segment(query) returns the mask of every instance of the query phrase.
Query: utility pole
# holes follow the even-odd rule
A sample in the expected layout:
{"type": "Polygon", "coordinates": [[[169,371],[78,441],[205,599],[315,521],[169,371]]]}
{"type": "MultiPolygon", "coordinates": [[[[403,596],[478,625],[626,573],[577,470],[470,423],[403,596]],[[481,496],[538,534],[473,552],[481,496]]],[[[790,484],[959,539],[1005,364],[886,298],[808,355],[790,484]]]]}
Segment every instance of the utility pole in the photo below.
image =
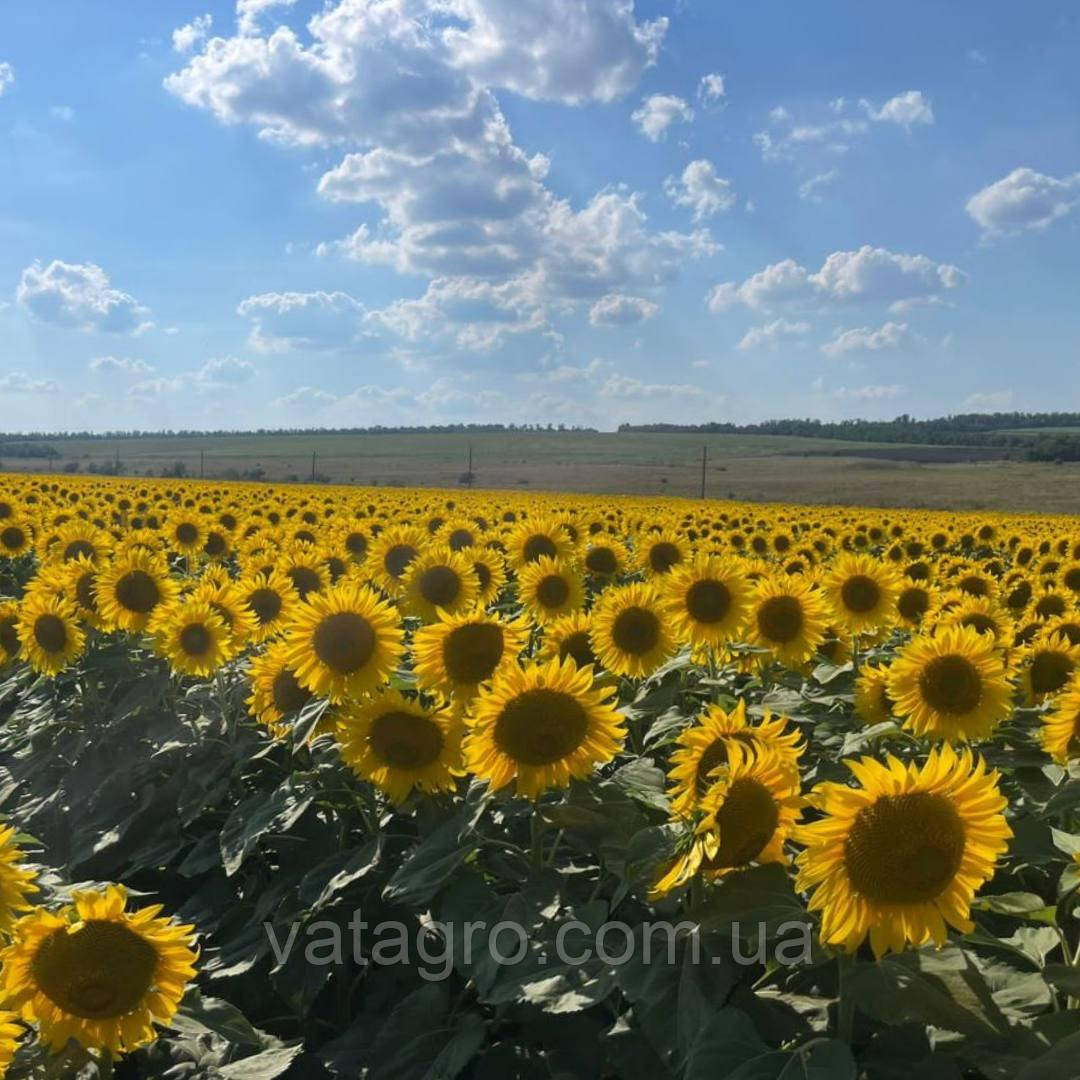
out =
{"type": "Polygon", "coordinates": [[[471,444],[469,444],[468,448],[467,467],[468,485],[471,489],[473,485],[472,447],[471,444]]]}
{"type": "Polygon", "coordinates": [[[200,479],[204,478],[204,456],[205,452],[203,448],[200,448],[200,479]]]}
{"type": "Polygon", "coordinates": [[[312,456],[311,481],[313,483],[315,482],[316,470],[317,451],[313,451],[312,456]]]}
{"type": "Polygon", "coordinates": [[[702,450],[701,471],[701,476],[700,497],[703,501],[705,497],[706,481],[707,446],[707,445],[703,444],[702,450]]]}
{"type": "Polygon", "coordinates": [[[115,474],[119,476],[120,468],[120,458],[119,445],[115,449],[115,474]]]}

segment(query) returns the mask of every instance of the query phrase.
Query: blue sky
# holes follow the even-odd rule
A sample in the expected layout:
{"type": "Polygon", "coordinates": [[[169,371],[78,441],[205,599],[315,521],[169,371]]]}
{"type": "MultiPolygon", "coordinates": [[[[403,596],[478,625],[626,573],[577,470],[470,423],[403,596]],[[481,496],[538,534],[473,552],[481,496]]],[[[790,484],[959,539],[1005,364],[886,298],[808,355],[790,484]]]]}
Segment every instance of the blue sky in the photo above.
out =
{"type": "Polygon", "coordinates": [[[0,13],[0,389],[5,430],[353,425],[492,421],[581,423],[608,429],[623,421],[922,415],[964,410],[1080,408],[1080,11],[1075,4],[718,4],[708,0],[311,0],[7,2],[0,13]]]}

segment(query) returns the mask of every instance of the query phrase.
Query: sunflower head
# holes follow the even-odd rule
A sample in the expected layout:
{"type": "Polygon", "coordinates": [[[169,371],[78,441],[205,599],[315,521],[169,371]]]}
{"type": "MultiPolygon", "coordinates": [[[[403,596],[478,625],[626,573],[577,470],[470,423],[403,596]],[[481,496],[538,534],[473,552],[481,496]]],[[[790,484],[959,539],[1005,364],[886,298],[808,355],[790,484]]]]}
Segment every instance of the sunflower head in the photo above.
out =
{"type": "Polygon", "coordinates": [[[544,556],[523,565],[518,572],[518,588],[520,601],[538,623],[546,624],[582,608],[584,604],[585,592],[581,574],[575,566],[567,562],[544,556]]]}
{"type": "Polygon", "coordinates": [[[42,591],[26,593],[21,603],[15,634],[22,647],[21,654],[33,669],[43,675],[54,676],[69,665],[83,652],[85,645],[85,634],[79,624],[77,609],[69,600],[62,596],[42,591]]]}
{"type": "Polygon", "coordinates": [[[801,577],[765,577],[757,583],[752,599],[749,623],[749,636],[751,643],[768,650],[776,660],[793,667],[803,664],[815,653],[825,637],[826,611],[819,592],[801,577]]]}
{"type": "Polygon", "coordinates": [[[466,554],[453,551],[444,545],[430,545],[421,552],[408,568],[401,600],[403,607],[410,613],[429,623],[437,619],[441,610],[451,614],[468,610],[476,604],[479,593],[479,582],[473,560],[466,554]]]}
{"type": "Polygon", "coordinates": [[[700,553],[691,561],[677,565],[662,579],[661,592],[663,607],[673,623],[674,631],[680,641],[696,646],[707,645],[715,648],[736,639],[742,630],[749,613],[751,586],[735,560],[700,553]]]}
{"type": "Polygon", "coordinates": [[[875,632],[893,623],[897,617],[896,604],[901,588],[900,578],[890,564],[879,561],[868,555],[844,553],[834,561],[824,581],[825,592],[837,623],[852,633],[875,632]]]}
{"type": "Polygon", "coordinates": [[[507,666],[515,664],[528,636],[527,624],[522,620],[508,621],[475,609],[470,613],[455,615],[443,613],[437,621],[416,631],[413,642],[413,658],[418,685],[423,689],[439,692],[460,702],[467,701],[476,694],[478,687],[507,666]]]}
{"type": "Polygon", "coordinates": [[[593,612],[592,647],[605,670],[632,678],[646,678],[674,654],[676,645],[671,618],[651,584],[634,583],[609,589],[602,595],[593,612]]]}

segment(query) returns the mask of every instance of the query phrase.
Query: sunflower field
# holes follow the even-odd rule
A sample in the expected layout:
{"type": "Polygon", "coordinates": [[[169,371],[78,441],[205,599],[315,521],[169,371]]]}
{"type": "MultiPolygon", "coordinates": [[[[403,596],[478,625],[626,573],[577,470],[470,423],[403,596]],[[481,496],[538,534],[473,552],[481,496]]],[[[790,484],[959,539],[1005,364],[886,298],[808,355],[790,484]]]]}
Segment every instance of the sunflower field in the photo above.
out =
{"type": "Polygon", "coordinates": [[[6,475],[0,482],[0,1063],[9,1077],[364,1078],[371,1080],[903,1080],[1061,1080],[1080,1076],[1080,522],[1067,518],[629,498],[6,475]]]}

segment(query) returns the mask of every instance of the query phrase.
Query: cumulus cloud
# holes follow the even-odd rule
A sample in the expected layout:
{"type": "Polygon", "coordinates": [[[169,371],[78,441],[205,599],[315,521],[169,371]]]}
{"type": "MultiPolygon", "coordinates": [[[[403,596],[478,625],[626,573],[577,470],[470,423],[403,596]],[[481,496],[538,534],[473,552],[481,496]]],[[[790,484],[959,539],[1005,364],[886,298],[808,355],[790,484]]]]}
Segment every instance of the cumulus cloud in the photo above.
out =
{"type": "Polygon", "coordinates": [[[683,99],[675,95],[655,94],[643,99],[641,105],[631,115],[632,120],[644,136],[653,142],[659,142],[665,137],[668,129],[673,123],[687,123],[693,120],[694,112],[690,105],[683,99]]]}
{"type": "Polygon", "coordinates": [[[0,376],[0,392],[9,393],[36,394],[50,394],[59,391],[60,387],[56,380],[49,378],[41,379],[35,378],[24,372],[16,371],[0,376]]]}
{"type": "Polygon", "coordinates": [[[1070,213],[1080,201],[1080,172],[1059,179],[1022,166],[1014,170],[1006,176],[982,189],[970,198],[966,205],[967,214],[989,234],[1018,232],[1025,230],[1041,230],[1070,213]]]}
{"type": "Polygon", "coordinates": [[[275,399],[270,403],[272,407],[316,407],[330,404],[337,400],[337,395],[304,384],[287,394],[275,399]]]}
{"type": "Polygon", "coordinates": [[[930,103],[920,91],[910,90],[892,97],[877,110],[867,99],[860,99],[860,105],[869,117],[876,122],[891,122],[903,127],[909,132],[913,126],[934,124],[935,118],[930,103]]]}
{"type": "Polygon", "coordinates": [[[935,262],[925,255],[907,255],[865,245],[857,250],[833,252],[815,274],[789,258],[768,266],[740,283],[726,282],[714,287],[706,297],[710,311],[721,312],[739,304],[762,312],[791,302],[880,302],[888,304],[902,303],[918,297],[936,296],[940,291],[955,288],[962,284],[966,275],[954,265],[935,262]]]}
{"type": "Polygon", "coordinates": [[[851,138],[864,134],[868,129],[868,122],[862,119],[848,117],[816,123],[796,123],[787,109],[782,106],[776,106],[769,113],[770,128],[752,134],[752,141],[765,161],[791,160],[798,153],[814,149],[824,149],[834,154],[847,152],[851,138]]]}
{"type": "Polygon", "coordinates": [[[242,35],[249,35],[257,32],[260,18],[264,13],[274,8],[289,7],[295,4],[297,0],[237,0],[236,7],[238,33],[242,35]]]}
{"type": "Polygon", "coordinates": [[[153,373],[155,368],[142,359],[107,355],[91,358],[88,365],[89,369],[94,372],[117,373],[128,375],[141,375],[153,373]]]}
{"type": "Polygon", "coordinates": [[[55,259],[45,267],[37,260],[23,271],[16,292],[16,301],[41,322],[88,331],[101,331],[117,333],[139,333],[153,325],[148,319],[150,312],[130,295],[114,288],[104,270],[93,264],[72,264],[55,259]]]}
{"type": "Polygon", "coordinates": [[[706,392],[700,387],[689,384],[673,384],[647,383],[635,377],[613,374],[600,387],[598,393],[601,398],[618,400],[661,399],[671,400],[700,398],[706,392]]]}
{"type": "Polygon", "coordinates": [[[659,310],[659,305],[645,298],[614,293],[602,297],[591,306],[589,312],[589,322],[594,325],[627,325],[641,322],[654,316],[659,310]]]}
{"type": "Polygon", "coordinates": [[[859,387],[850,387],[842,386],[832,390],[832,397],[839,399],[862,401],[877,401],[894,399],[905,395],[908,391],[906,386],[898,384],[889,384],[887,385],[866,385],[859,387]]]}
{"type": "Polygon", "coordinates": [[[703,76],[699,82],[697,93],[698,100],[706,105],[721,103],[726,96],[725,80],[723,74],[711,73],[703,76]]]}
{"type": "Polygon", "coordinates": [[[798,192],[800,199],[806,201],[819,202],[823,201],[821,190],[835,181],[839,176],[839,171],[834,168],[817,174],[804,181],[799,187],[798,192]]]}
{"type": "Polygon", "coordinates": [[[316,291],[308,293],[295,292],[258,294],[248,297],[239,304],[237,313],[253,322],[249,344],[261,351],[282,351],[290,349],[331,349],[343,347],[356,341],[361,331],[361,322],[365,312],[365,306],[345,292],[316,291]]]}
{"type": "Polygon", "coordinates": [[[229,356],[209,359],[203,366],[192,374],[193,382],[203,388],[213,388],[225,386],[237,386],[249,381],[255,376],[255,366],[250,362],[229,356]]]}
{"type": "Polygon", "coordinates": [[[981,392],[973,393],[963,400],[961,407],[974,412],[1008,411],[1013,408],[1015,395],[1011,388],[999,391],[981,392]]]}
{"type": "Polygon", "coordinates": [[[9,62],[0,62],[0,97],[15,83],[15,74],[14,69],[9,62]]]}
{"type": "Polygon", "coordinates": [[[195,17],[191,22],[172,31],[172,46],[175,52],[183,54],[188,53],[207,38],[213,22],[212,16],[209,13],[195,17]]]}
{"type": "Polygon", "coordinates": [[[910,330],[907,324],[888,321],[875,330],[869,327],[852,328],[837,332],[833,340],[822,345],[820,350],[825,354],[834,358],[853,352],[868,351],[896,350],[908,347],[917,342],[917,338],[910,330]]]}
{"type": "Polygon", "coordinates": [[[717,175],[714,165],[709,160],[699,159],[690,162],[683,171],[680,178],[668,177],[664,183],[664,191],[675,204],[693,209],[693,220],[699,221],[731,208],[737,200],[730,181],[717,175]]]}
{"type": "Polygon", "coordinates": [[[207,394],[238,387],[250,381],[255,376],[255,366],[250,362],[232,356],[208,359],[201,367],[168,376],[160,376],[130,384],[126,394],[135,401],[150,402],[181,393],[207,394]]]}
{"type": "Polygon", "coordinates": [[[811,323],[804,321],[791,321],[781,318],[750,329],[737,344],[737,349],[745,351],[766,347],[775,347],[783,343],[785,339],[798,338],[810,333],[811,323]]]}

